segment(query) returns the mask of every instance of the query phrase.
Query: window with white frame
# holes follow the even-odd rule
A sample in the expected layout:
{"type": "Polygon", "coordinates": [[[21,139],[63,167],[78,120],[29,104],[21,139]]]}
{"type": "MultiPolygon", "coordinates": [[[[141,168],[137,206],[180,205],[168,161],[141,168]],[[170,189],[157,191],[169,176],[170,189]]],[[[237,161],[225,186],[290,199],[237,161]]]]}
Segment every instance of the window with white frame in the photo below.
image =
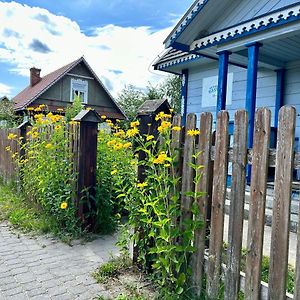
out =
{"type": "Polygon", "coordinates": [[[87,104],[88,92],[88,82],[87,80],[75,79],[71,79],[71,93],[70,97],[71,101],[74,101],[75,97],[79,96],[82,102],[83,103],[87,104]]]}

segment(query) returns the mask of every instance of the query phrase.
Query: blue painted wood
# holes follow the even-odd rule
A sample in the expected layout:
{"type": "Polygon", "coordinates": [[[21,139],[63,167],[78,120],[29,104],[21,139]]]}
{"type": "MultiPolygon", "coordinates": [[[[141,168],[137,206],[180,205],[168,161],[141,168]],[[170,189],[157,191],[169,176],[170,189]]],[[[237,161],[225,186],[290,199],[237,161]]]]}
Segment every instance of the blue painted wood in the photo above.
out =
{"type": "Polygon", "coordinates": [[[279,69],[281,70],[276,70],[277,81],[276,88],[276,93],[275,108],[274,127],[278,128],[278,124],[279,112],[280,108],[284,105],[284,96],[285,78],[285,69],[279,69]]]}
{"type": "Polygon", "coordinates": [[[259,48],[263,45],[260,43],[253,43],[246,45],[248,48],[248,61],[247,78],[246,101],[246,109],[248,112],[249,125],[248,132],[248,146],[250,149],[253,145],[254,120],[255,114],[256,105],[257,83],[258,64],[259,54],[259,48]]]}
{"type": "MultiPolygon", "coordinates": [[[[249,122],[248,131],[248,147],[251,148],[253,147],[253,143],[254,125],[256,105],[257,83],[258,64],[259,54],[259,48],[263,45],[259,43],[253,43],[246,45],[248,48],[248,61],[247,78],[246,101],[246,109],[248,112],[248,118],[249,122]]],[[[249,164],[247,167],[247,182],[249,183],[251,179],[251,167],[249,164]]]]}
{"type": "Polygon", "coordinates": [[[218,81],[217,102],[217,106],[216,113],[220,112],[218,111],[225,110],[226,106],[227,86],[228,69],[229,61],[229,55],[232,53],[228,51],[223,51],[219,53],[218,52],[219,58],[219,68],[218,81]]]}
{"type": "Polygon", "coordinates": [[[183,117],[182,118],[182,125],[185,126],[187,114],[187,110],[188,94],[188,85],[189,73],[188,69],[184,69],[186,70],[182,70],[182,80],[181,99],[181,113],[183,117]]]}

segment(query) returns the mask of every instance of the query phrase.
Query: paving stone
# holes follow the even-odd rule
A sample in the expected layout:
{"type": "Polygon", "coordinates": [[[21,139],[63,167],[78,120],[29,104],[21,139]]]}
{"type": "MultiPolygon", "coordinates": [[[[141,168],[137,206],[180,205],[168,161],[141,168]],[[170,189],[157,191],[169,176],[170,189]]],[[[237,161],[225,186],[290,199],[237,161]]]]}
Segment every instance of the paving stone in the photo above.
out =
{"type": "Polygon", "coordinates": [[[98,264],[108,260],[112,253],[117,253],[116,240],[115,236],[108,238],[100,238],[83,245],[76,241],[73,248],[55,239],[42,236],[38,236],[33,238],[25,234],[10,230],[9,226],[5,223],[0,223],[0,300],[48,300],[57,299],[62,300],[85,299],[87,300],[96,299],[97,294],[104,293],[103,286],[96,284],[90,274],[100,265],[98,264]]]}

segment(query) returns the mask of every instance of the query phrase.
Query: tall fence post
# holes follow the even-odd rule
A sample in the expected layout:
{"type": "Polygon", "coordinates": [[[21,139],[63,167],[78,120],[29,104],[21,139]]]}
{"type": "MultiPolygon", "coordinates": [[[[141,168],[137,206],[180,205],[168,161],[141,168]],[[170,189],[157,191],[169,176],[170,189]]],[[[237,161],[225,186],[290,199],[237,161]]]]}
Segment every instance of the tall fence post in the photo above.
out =
{"type": "Polygon", "coordinates": [[[92,229],[95,223],[94,216],[88,212],[95,211],[96,207],[95,202],[91,196],[95,196],[96,176],[97,154],[97,143],[98,125],[101,121],[101,119],[97,112],[93,110],[82,110],[73,120],[80,123],[79,149],[78,168],[77,197],[76,201],[77,215],[88,229],[92,229]],[[87,212],[90,214],[86,217],[87,212]]]}

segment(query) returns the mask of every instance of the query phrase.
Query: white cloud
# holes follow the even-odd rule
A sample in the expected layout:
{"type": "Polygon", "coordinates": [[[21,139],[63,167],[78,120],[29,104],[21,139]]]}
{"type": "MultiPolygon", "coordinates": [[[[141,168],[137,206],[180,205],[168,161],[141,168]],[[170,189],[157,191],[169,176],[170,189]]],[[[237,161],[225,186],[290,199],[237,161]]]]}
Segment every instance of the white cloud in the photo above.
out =
{"type": "MultiPolygon", "coordinates": [[[[36,7],[31,7],[14,2],[0,2],[0,60],[14,64],[10,71],[28,77],[30,67],[35,66],[42,69],[42,76],[84,55],[91,66],[99,77],[110,81],[112,85],[112,93],[115,97],[125,84],[132,84],[140,88],[145,87],[149,81],[156,83],[161,79],[161,75],[153,74],[151,63],[163,49],[163,41],[172,28],[169,28],[154,32],[148,27],[122,27],[111,24],[103,27],[95,28],[92,36],[88,36],[82,32],[80,26],[75,22],[65,17],[55,15],[44,9],[36,7]],[[32,46],[35,39],[35,45],[41,46],[41,52],[34,51],[32,46]]],[[[37,50],[38,46],[33,48],[37,50]]]]}
{"type": "Polygon", "coordinates": [[[10,97],[11,95],[11,91],[13,89],[9,86],[5,84],[1,83],[0,84],[0,97],[5,96],[6,96],[10,97]]]}

